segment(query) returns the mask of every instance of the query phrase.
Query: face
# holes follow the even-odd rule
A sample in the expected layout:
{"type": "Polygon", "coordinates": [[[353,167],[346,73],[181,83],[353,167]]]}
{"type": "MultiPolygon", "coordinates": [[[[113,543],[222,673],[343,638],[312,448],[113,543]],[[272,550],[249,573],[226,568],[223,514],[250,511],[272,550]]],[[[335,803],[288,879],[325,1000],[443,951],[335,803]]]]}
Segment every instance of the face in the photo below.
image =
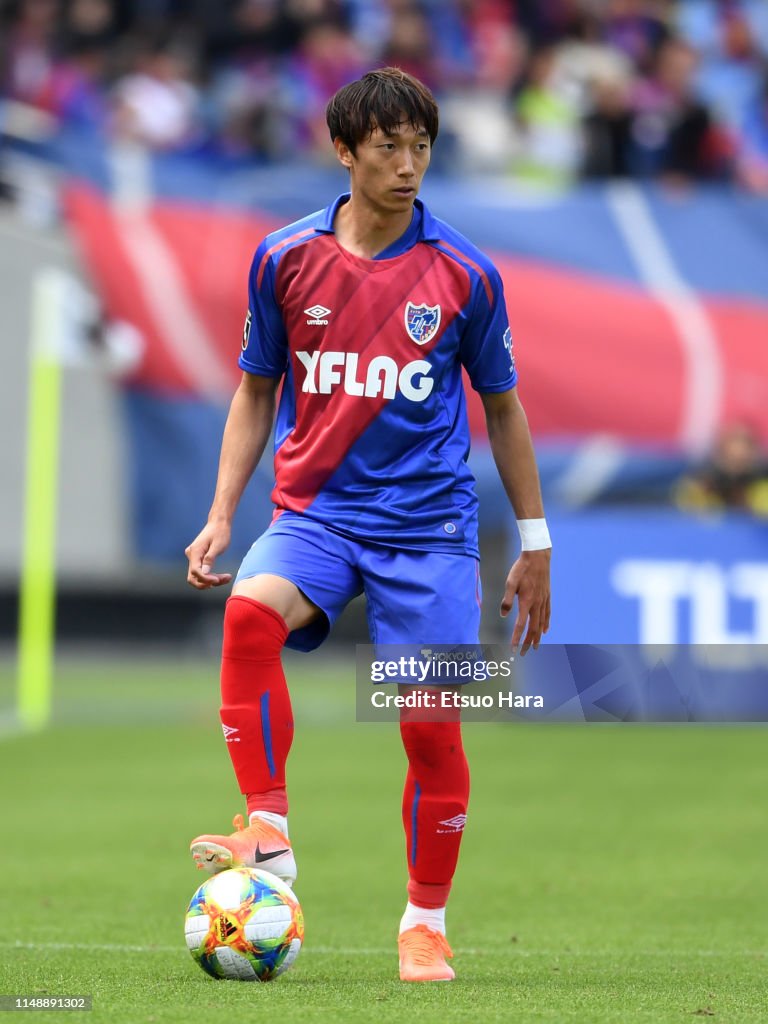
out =
{"type": "Polygon", "coordinates": [[[760,458],[759,444],[757,439],[749,428],[737,424],[723,431],[718,440],[715,451],[715,460],[720,467],[727,472],[735,474],[748,472],[759,464],[760,458]]]}
{"type": "Polygon", "coordinates": [[[423,128],[414,129],[410,122],[402,122],[394,133],[387,134],[376,128],[369,138],[357,144],[355,155],[337,138],[335,145],[339,161],[350,170],[351,192],[382,213],[400,213],[410,208],[417,194],[424,174],[430,162],[431,146],[427,131],[423,128]]]}

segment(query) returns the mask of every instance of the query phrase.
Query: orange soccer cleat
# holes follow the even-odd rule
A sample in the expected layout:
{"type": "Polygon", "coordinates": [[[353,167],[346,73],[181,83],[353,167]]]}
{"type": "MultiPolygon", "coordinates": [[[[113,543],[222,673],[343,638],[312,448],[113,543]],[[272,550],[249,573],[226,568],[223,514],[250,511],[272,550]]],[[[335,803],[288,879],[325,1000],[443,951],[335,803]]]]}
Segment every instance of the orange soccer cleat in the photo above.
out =
{"type": "Polygon", "coordinates": [[[444,935],[440,932],[430,929],[425,925],[419,924],[401,933],[398,940],[400,980],[412,982],[439,981],[449,981],[455,978],[454,970],[446,963],[446,957],[451,958],[453,954],[444,935]]]}
{"type": "Polygon", "coordinates": [[[200,835],[190,843],[190,851],[198,868],[213,874],[235,867],[242,866],[261,869],[272,873],[292,887],[296,881],[297,869],[290,841],[280,830],[262,819],[254,817],[249,825],[245,828],[243,815],[239,814],[232,820],[236,831],[230,835],[200,835]]]}

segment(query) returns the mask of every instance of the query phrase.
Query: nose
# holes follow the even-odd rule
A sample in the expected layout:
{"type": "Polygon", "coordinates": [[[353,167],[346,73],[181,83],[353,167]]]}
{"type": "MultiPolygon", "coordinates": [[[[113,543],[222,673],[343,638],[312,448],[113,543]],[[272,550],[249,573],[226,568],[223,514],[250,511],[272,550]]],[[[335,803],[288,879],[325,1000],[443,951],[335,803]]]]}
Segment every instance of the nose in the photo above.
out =
{"type": "Polygon", "coordinates": [[[406,149],[401,152],[400,158],[400,162],[398,170],[398,175],[405,177],[411,177],[414,173],[414,167],[412,155],[409,149],[406,149]]]}

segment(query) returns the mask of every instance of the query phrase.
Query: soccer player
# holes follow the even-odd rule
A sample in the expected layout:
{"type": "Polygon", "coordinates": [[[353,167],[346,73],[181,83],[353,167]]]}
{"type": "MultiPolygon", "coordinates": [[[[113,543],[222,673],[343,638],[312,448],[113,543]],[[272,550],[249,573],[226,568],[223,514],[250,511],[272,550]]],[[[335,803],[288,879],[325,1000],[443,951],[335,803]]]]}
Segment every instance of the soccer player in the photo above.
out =
{"type": "MultiPolygon", "coordinates": [[[[500,611],[506,616],[518,599],[512,646],[536,647],[549,624],[549,542],[529,429],[515,389],[517,379],[501,281],[492,263],[458,232],[434,217],[417,197],[438,131],[438,107],[425,85],[398,69],[385,67],[342,88],[328,103],[327,120],[338,160],[349,172],[351,189],[328,207],[268,236],[256,251],[249,278],[249,303],[239,361],[243,374],[225,426],[216,491],[207,524],[187,550],[190,584],[200,590],[229,583],[231,575],[215,572],[215,560],[229,544],[232,515],[271,434],[277,386],[283,382],[275,428],[275,517],[243,559],[225,610],[221,680],[221,724],[250,820],[237,816],[233,835],[199,835],[190,846],[197,864],[212,873],[240,864],[270,870],[293,886],[297,869],[288,830],[285,767],[293,735],[291,703],[281,663],[283,645],[307,652],[319,647],[348,601],[365,592],[372,643],[477,644],[480,614],[476,495],[467,460],[469,440],[461,367],[483,400],[492,453],[521,528],[522,553],[509,572],[500,611]]],[[[408,982],[453,979],[445,933],[445,910],[466,818],[470,781],[458,717],[438,722],[403,713],[400,727],[408,765],[402,809],[409,880],[399,939],[400,977],[408,982]]]]}

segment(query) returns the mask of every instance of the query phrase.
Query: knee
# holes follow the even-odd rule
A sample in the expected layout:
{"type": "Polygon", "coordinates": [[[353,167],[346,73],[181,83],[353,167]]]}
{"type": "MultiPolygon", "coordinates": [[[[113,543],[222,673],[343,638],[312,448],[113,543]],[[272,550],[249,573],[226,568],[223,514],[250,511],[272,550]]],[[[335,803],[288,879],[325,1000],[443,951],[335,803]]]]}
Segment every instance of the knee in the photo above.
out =
{"type": "Polygon", "coordinates": [[[288,635],[288,628],[279,613],[267,605],[247,597],[237,595],[229,598],[226,604],[224,620],[223,656],[234,659],[252,661],[269,661],[279,657],[288,635]]]}

